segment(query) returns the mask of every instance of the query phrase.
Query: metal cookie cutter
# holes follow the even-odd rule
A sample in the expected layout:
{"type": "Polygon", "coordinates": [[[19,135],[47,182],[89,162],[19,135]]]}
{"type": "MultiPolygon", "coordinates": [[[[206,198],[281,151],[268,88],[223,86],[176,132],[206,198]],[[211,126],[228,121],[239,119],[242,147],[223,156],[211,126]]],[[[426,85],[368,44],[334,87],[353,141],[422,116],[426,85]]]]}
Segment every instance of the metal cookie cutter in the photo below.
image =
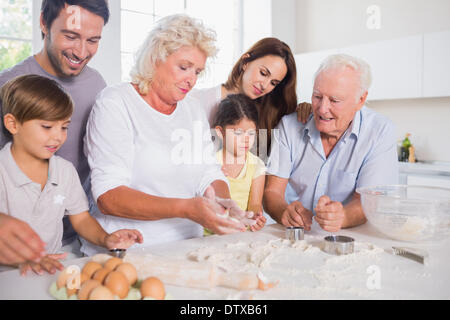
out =
{"type": "Polygon", "coordinates": [[[350,237],[344,236],[338,236],[332,235],[324,238],[324,251],[330,254],[337,255],[343,255],[350,254],[354,252],[354,239],[350,237]]]}
{"type": "Polygon", "coordinates": [[[121,259],[125,257],[126,253],[126,249],[122,249],[116,248],[115,249],[111,249],[109,250],[109,254],[115,257],[121,258],[121,259]]]}
{"type": "Polygon", "coordinates": [[[304,238],[304,228],[302,227],[297,227],[289,226],[291,227],[286,227],[286,239],[293,241],[297,241],[305,239],[304,238]]]}

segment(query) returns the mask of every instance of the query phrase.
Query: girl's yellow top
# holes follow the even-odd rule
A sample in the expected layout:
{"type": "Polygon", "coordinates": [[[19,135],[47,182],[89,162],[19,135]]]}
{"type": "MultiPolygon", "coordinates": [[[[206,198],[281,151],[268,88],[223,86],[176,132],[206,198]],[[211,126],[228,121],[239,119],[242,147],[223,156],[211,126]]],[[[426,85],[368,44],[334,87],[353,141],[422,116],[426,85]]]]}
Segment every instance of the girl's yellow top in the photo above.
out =
{"type": "MultiPolygon", "coordinates": [[[[242,210],[247,211],[248,202],[252,183],[253,180],[264,174],[265,174],[266,168],[263,161],[258,157],[249,151],[246,156],[246,160],[242,169],[238,176],[235,178],[227,177],[228,181],[229,181],[231,198],[233,200],[237,203],[242,210]]],[[[223,165],[223,149],[217,152],[216,156],[220,164],[223,165]]]]}

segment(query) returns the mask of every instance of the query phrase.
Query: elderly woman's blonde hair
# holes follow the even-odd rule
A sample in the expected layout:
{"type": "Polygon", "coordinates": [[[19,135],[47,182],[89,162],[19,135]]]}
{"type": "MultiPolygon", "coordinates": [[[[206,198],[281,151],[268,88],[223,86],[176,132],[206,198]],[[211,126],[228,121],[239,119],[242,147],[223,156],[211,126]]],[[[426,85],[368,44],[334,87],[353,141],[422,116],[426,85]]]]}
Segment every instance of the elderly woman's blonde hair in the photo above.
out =
{"type": "Polygon", "coordinates": [[[149,33],[145,41],[136,54],[136,62],[130,74],[132,83],[138,85],[140,93],[144,95],[148,94],[148,87],[153,78],[154,68],[157,62],[164,61],[171,54],[183,46],[189,46],[196,47],[205,53],[206,57],[212,57],[216,55],[217,49],[215,46],[216,34],[213,30],[205,27],[201,21],[184,14],[177,14],[165,17],[159,20],[154,28],[149,33]]]}
{"type": "Polygon", "coordinates": [[[335,54],[327,57],[322,63],[318,69],[315,74],[314,79],[322,72],[329,69],[339,68],[343,68],[347,67],[352,69],[356,71],[359,75],[360,85],[360,92],[358,92],[358,97],[355,98],[359,99],[370,87],[372,82],[372,78],[370,65],[363,60],[359,58],[344,54],[335,54]]]}

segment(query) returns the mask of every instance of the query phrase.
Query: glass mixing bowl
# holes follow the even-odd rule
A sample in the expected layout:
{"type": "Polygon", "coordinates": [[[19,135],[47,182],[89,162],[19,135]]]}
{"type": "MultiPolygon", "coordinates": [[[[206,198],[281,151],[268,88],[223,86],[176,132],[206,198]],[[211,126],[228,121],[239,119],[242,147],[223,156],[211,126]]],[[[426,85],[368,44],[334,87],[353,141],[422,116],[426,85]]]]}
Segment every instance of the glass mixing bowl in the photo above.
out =
{"type": "Polygon", "coordinates": [[[387,186],[365,187],[359,188],[356,190],[361,196],[362,208],[370,224],[374,226],[377,230],[391,238],[396,240],[417,242],[422,241],[432,241],[445,239],[449,237],[450,233],[450,189],[437,187],[406,185],[385,185],[387,186]]]}

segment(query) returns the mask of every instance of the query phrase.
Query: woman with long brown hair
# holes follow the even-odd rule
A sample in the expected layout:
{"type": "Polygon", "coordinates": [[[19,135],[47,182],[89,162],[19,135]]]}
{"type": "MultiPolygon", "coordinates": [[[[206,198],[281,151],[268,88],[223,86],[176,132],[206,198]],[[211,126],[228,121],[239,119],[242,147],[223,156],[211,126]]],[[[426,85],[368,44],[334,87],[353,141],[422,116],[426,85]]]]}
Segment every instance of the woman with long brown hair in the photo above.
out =
{"type": "MultiPolygon", "coordinates": [[[[260,40],[241,56],[234,66],[226,82],[215,87],[195,90],[190,94],[199,99],[204,107],[211,125],[216,112],[219,102],[230,94],[243,93],[255,101],[259,114],[258,129],[267,129],[267,145],[265,149],[264,141],[259,141],[258,146],[270,152],[270,146],[272,130],[276,126],[283,116],[299,110],[299,119],[304,119],[302,110],[306,109],[306,112],[309,116],[310,104],[297,105],[296,84],[296,65],[292,52],[287,44],[276,38],[269,37],[260,40]]],[[[265,159],[264,150],[258,154],[265,159]]],[[[260,138],[266,136],[260,133],[260,138]]]]}

